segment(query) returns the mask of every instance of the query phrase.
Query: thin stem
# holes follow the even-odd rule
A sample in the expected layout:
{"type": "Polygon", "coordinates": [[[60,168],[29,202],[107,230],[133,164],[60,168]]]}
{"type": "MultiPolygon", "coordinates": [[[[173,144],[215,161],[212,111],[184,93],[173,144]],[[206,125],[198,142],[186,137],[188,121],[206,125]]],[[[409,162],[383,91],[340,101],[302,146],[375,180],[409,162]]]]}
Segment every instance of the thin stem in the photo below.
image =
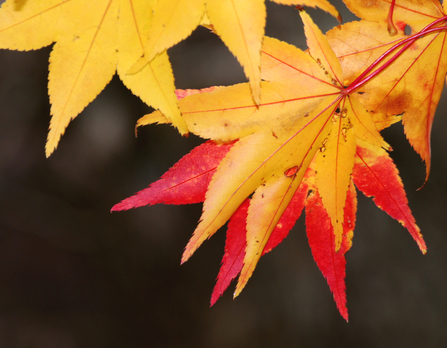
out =
{"type": "MultiPolygon", "coordinates": [[[[389,49],[384,53],[360,75],[351,83],[349,87],[344,90],[344,94],[348,94],[353,92],[356,89],[362,86],[383,71],[390,65],[405,51],[418,39],[428,34],[442,31],[447,30],[447,26],[432,28],[435,23],[433,22],[422,30],[422,31],[409,37],[406,39],[399,42],[389,49]],[[405,44],[398,52],[379,68],[373,72],[369,76],[368,74],[382,62],[386,58],[393,52],[397,49],[405,44]]],[[[447,20],[447,17],[443,17],[442,21],[443,20],[447,20]]],[[[440,22],[441,18],[440,20],[434,22],[440,22]]]]}
{"type": "Polygon", "coordinates": [[[395,0],[392,0],[389,11],[387,21],[387,28],[390,36],[395,36],[398,32],[393,22],[393,15],[395,3],[395,0]]]}
{"type": "Polygon", "coordinates": [[[420,31],[423,32],[432,27],[440,22],[445,21],[447,20],[447,16],[443,16],[445,17],[442,17],[434,21],[429,24],[423,29],[420,31]]]}
{"type": "Polygon", "coordinates": [[[351,83],[351,85],[357,83],[361,80],[371,71],[383,60],[390,54],[399,47],[405,44],[410,41],[414,41],[418,38],[426,34],[429,29],[440,22],[443,21],[447,20],[447,16],[440,18],[433,22],[428,25],[424,28],[417,34],[412,35],[406,39],[401,41],[392,47],[384,53],[372,64],[360,75],[351,83]]]}

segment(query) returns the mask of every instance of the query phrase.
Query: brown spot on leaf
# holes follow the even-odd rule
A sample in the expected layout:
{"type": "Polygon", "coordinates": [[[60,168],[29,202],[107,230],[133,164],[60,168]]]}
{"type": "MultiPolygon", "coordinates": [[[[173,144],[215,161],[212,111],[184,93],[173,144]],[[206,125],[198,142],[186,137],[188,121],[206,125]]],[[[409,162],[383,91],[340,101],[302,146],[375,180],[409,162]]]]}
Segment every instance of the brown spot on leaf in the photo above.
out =
{"type": "Polygon", "coordinates": [[[284,173],[285,176],[287,177],[291,177],[295,175],[298,171],[298,166],[294,166],[294,167],[287,169],[284,173]]]}

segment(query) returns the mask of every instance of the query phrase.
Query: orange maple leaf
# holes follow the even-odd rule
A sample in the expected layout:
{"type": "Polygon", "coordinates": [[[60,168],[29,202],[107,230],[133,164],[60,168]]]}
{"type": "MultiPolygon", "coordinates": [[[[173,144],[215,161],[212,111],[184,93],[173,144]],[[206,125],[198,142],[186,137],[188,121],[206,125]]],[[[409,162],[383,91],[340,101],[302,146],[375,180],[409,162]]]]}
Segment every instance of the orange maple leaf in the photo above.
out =
{"type": "MultiPolygon", "coordinates": [[[[383,148],[389,148],[380,135],[373,120],[379,120],[379,124],[392,124],[377,112],[374,119],[361,103],[355,90],[362,86],[361,82],[351,86],[345,86],[342,68],[326,38],[305,12],[301,11],[309,48],[309,52],[304,52],[291,45],[265,37],[261,59],[262,75],[261,103],[257,106],[253,101],[248,83],[216,88],[200,93],[194,92],[178,93],[188,95],[178,102],[189,129],[201,137],[225,144],[236,141],[212,169],[213,174],[207,185],[201,220],[183,254],[182,263],[188,259],[204,240],[210,237],[230,218],[242,213],[246,228],[241,232],[245,238],[238,237],[236,250],[229,253],[231,267],[225,266],[213,298],[221,294],[231,279],[240,273],[234,296],[239,294],[251,276],[261,255],[273,247],[269,242],[276,232],[281,236],[272,240],[282,240],[290,229],[293,218],[288,217],[286,223],[281,222],[297,194],[300,198],[303,192],[311,192],[305,204],[309,212],[310,239],[317,241],[311,244],[317,263],[327,279],[342,314],[346,319],[344,287],[344,253],[349,249],[355,217],[355,197],[352,181],[365,177],[374,185],[373,191],[363,188],[366,195],[376,195],[376,203],[407,227],[423,253],[427,248],[406,204],[406,198],[396,170],[388,159],[380,162],[380,158],[388,158],[383,148]],[[327,264],[324,257],[329,254],[341,259],[335,264],[327,264]],[[392,190],[381,177],[394,184],[396,200],[391,199],[392,190]],[[319,226],[315,221],[317,215],[328,220],[319,226]],[[361,162],[368,168],[362,171],[361,162]],[[317,242],[325,235],[324,242],[317,242]],[[243,239],[246,244],[240,248],[243,239]]],[[[137,126],[153,123],[169,123],[162,113],[157,111],[140,119],[137,126]]],[[[142,193],[115,206],[113,210],[127,209],[142,198],[142,193]]],[[[158,184],[145,193],[147,204],[159,203],[147,198],[152,192],[159,195],[158,184]]],[[[181,177],[180,183],[190,183],[190,179],[181,177]]],[[[209,173],[210,169],[206,165],[200,172],[209,173]]],[[[162,191],[170,192],[172,188],[163,186],[162,191]]]]}

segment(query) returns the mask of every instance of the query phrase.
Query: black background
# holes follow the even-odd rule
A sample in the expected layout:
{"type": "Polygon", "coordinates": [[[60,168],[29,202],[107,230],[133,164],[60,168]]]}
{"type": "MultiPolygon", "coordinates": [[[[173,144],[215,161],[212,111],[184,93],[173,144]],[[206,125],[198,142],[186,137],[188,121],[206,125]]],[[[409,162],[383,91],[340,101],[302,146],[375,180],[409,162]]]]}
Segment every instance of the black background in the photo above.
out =
{"type": "MultiPolygon", "coordinates": [[[[180,266],[181,254],[200,216],[202,206],[156,206],[110,214],[110,207],[154,181],[179,159],[202,141],[196,137],[182,138],[171,126],[149,126],[140,130],[138,138],[133,137],[135,121],[151,110],[128,91],[116,77],[95,100],[70,124],[56,152],[47,160],[43,154],[50,116],[46,84],[50,48],[30,52],[0,51],[0,347],[360,347],[440,347],[447,342],[447,208],[446,103],[443,99],[439,105],[432,132],[432,172],[428,184],[420,191],[415,191],[424,181],[425,166],[405,139],[401,125],[394,125],[383,134],[394,149],[392,155],[400,171],[414,215],[426,239],[429,252],[424,257],[406,230],[360,194],[356,229],[352,248],[347,255],[347,293],[350,322],[346,323],[339,314],[327,285],[312,258],[302,217],[284,242],[261,260],[247,287],[236,300],[232,300],[234,283],[214,307],[209,308],[209,301],[223,253],[225,235],[224,228],[205,243],[186,264],[180,266]]],[[[169,51],[178,88],[200,88],[246,81],[241,68],[220,40],[205,29],[197,29],[192,36],[169,51]]],[[[305,48],[301,21],[294,7],[278,5],[268,2],[267,34],[305,48]]],[[[324,32],[338,23],[321,11],[309,10],[324,32]]],[[[355,19],[343,12],[345,21],[355,19]]]]}

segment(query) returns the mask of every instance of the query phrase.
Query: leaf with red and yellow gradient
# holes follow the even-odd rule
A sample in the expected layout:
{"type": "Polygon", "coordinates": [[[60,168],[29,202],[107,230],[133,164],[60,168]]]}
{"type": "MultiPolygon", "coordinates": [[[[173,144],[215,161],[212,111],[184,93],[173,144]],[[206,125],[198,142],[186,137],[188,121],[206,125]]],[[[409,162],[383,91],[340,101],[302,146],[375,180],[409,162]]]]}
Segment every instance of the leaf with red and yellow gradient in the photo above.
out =
{"type": "MultiPolygon", "coordinates": [[[[300,182],[309,163],[328,132],[332,110],[328,109],[325,113],[299,128],[291,134],[287,132],[280,133],[280,129],[266,132],[259,132],[243,138],[238,141],[229,152],[219,166],[209,186],[204,204],[204,211],[200,222],[185,250],[182,260],[186,261],[205,239],[213,235],[229,218],[243,201],[258,188],[262,189],[269,182],[268,189],[273,185],[273,192],[275,189],[274,184],[268,181],[284,178],[284,172],[293,167],[299,168],[296,175],[295,180],[300,182]]],[[[264,214],[274,220],[276,208],[272,209],[270,205],[259,204],[260,215],[264,214]]],[[[250,204],[255,204],[262,199],[262,195],[256,195],[250,204]]],[[[273,200],[271,205],[281,204],[281,200],[273,200]]],[[[279,190],[287,190],[288,185],[284,183],[279,190]]]]}
{"type": "MultiPolygon", "coordinates": [[[[225,253],[222,261],[222,265],[218,275],[217,281],[212,293],[211,304],[212,306],[228,287],[231,281],[238,276],[242,269],[245,252],[245,248],[247,244],[246,239],[247,229],[246,231],[248,210],[250,200],[246,199],[232,216],[228,225],[227,236],[225,247],[225,253]]],[[[269,252],[283,241],[300,216],[304,206],[308,187],[305,181],[303,181],[290,202],[270,236],[262,252],[263,255],[269,252]]],[[[296,169],[292,168],[287,174],[290,178],[296,174],[296,169]]]]}
{"type": "Polygon", "coordinates": [[[409,207],[401,179],[395,166],[387,152],[380,148],[372,146],[365,142],[360,142],[360,146],[357,147],[356,160],[353,172],[353,180],[357,188],[369,197],[374,196],[373,200],[379,208],[385,211],[393,218],[399,221],[409,232],[418,245],[421,251],[425,254],[427,250],[426,245],[409,207]]]}
{"type": "Polygon", "coordinates": [[[246,221],[249,204],[250,202],[248,197],[239,207],[232,216],[228,224],[226,235],[225,249],[217,279],[215,286],[212,292],[211,301],[211,305],[212,307],[229,286],[230,282],[238,276],[243,266],[243,262],[245,254],[246,240],[246,221]]]}
{"type": "Polygon", "coordinates": [[[333,295],[338,309],[343,318],[348,322],[348,313],[346,305],[346,285],[345,287],[346,266],[345,253],[351,248],[355,223],[357,203],[356,192],[351,183],[346,198],[346,203],[344,207],[344,218],[342,239],[338,252],[335,251],[336,243],[330,218],[324,208],[324,204],[316,187],[311,184],[310,189],[306,202],[306,225],[307,235],[314,259],[323,275],[326,279],[333,295]]]}
{"type": "Polygon", "coordinates": [[[339,116],[333,122],[333,129],[329,137],[324,141],[322,146],[316,156],[315,175],[318,188],[325,208],[331,219],[333,230],[335,237],[335,250],[338,251],[341,245],[343,233],[344,211],[344,207],[346,200],[346,196],[351,180],[351,176],[354,160],[356,145],[356,141],[352,124],[347,116],[347,109],[342,104],[339,116]]]}
{"type": "Polygon", "coordinates": [[[252,197],[248,211],[247,220],[247,232],[246,239],[247,243],[244,260],[244,265],[241,271],[234,295],[234,297],[238,296],[251,276],[272,233],[296,191],[301,182],[301,178],[298,172],[292,176],[282,175],[277,178],[273,177],[258,188],[252,197]]]}
{"type": "Polygon", "coordinates": [[[148,104],[161,110],[170,121],[183,135],[188,132],[186,125],[181,116],[174,93],[174,78],[166,52],[159,55],[136,76],[127,76],[126,72],[143,51],[143,43],[147,40],[152,19],[151,15],[155,0],[97,0],[93,1],[81,0],[61,0],[27,1],[18,9],[14,0],[8,0],[2,4],[0,11],[0,47],[21,50],[33,50],[56,42],[50,56],[49,79],[48,85],[52,115],[45,154],[49,156],[55,149],[68,124],[102,91],[117,71],[126,86],[148,104]]]}
{"type": "Polygon", "coordinates": [[[195,148],[181,159],[158,180],[145,189],[115,205],[111,211],[118,211],[131,209],[147,205],[160,204],[187,204],[203,202],[207,188],[213,174],[215,173],[217,166],[234,144],[218,145],[211,141],[209,141],[195,148]]]}

